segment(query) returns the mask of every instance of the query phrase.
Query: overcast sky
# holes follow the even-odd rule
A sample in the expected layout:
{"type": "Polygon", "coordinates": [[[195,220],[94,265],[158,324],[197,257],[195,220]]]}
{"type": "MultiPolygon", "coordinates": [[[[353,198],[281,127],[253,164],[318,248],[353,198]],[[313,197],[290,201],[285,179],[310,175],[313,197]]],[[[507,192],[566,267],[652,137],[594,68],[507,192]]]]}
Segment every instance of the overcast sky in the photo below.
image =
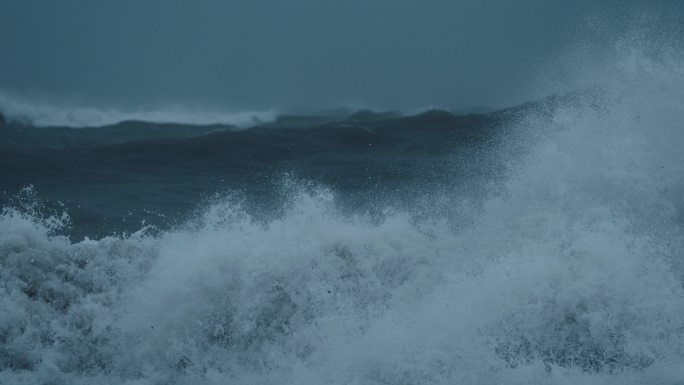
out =
{"type": "MultiPolygon", "coordinates": [[[[588,39],[605,39],[622,26],[623,18],[639,1],[503,0],[118,0],[0,0],[0,88],[25,95],[40,95],[81,101],[90,105],[126,106],[190,103],[230,109],[258,109],[329,108],[346,105],[405,110],[433,106],[452,108],[510,104],[524,97],[524,86],[539,68],[549,65],[566,48],[588,39]]],[[[642,2],[646,5],[682,10],[677,1],[642,2]]]]}

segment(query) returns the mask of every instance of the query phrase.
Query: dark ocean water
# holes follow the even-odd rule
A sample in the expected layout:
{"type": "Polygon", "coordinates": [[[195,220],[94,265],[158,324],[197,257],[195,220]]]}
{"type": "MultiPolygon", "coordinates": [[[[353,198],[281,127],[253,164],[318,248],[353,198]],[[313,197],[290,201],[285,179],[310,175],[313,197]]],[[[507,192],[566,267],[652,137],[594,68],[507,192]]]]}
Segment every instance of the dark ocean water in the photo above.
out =
{"type": "Polygon", "coordinates": [[[586,90],[485,114],[457,115],[437,109],[410,116],[364,112],[341,116],[290,116],[246,127],[127,122],[105,127],[37,127],[3,118],[0,133],[0,384],[683,384],[684,378],[684,70],[679,55],[655,60],[631,50],[606,71],[586,69],[595,84],[586,90]]]}
{"type": "Polygon", "coordinates": [[[413,205],[430,191],[424,186],[442,190],[468,185],[470,189],[479,181],[463,182],[476,177],[480,181],[495,172],[495,165],[487,159],[485,148],[494,145],[497,130],[504,124],[520,117],[524,111],[554,103],[546,102],[487,114],[458,116],[442,110],[432,110],[408,117],[362,111],[342,117],[284,116],[271,123],[245,129],[227,125],[200,126],[127,122],[105,127],[79,128],[35,127],[8,123],[1,130],[0,176],[3,191],[0,204],[7,205],[22,199],[21,190],[31,185],[31,194],[56,210],[66,210],[71,218],[72,236],[101,236],[139,230],[143,222],[164,228],[182,223],[197,210],[201,210],[213,200],[230,195],[240,200],[249,210],[262,216],[277,215],[292,191],[287,191],[292,185],[328,188],[336,194],[341,205],[351,210],[383,210],[391,207],[413,205]],[[446,173],[453,174],[453,180],[442,178],[446,173]]]}

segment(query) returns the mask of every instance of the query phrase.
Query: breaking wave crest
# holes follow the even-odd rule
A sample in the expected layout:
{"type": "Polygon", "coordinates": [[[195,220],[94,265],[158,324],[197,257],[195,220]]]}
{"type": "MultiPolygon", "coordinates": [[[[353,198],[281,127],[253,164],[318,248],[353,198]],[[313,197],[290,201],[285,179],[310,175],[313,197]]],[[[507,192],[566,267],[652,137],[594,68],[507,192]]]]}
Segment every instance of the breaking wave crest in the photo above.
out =
{"type": "Polygon", "coordinates": [[[79,128],[86,127],[97,127],[111,125],[127,121],[141,121],[151,123],[166,123],[200,125],[211,125],[215,124],[232,125],[243,129],[261,123],[272,122],[277,116],[277,112],[272,110],[231,112],[183,107],[173,107],[157,109],[132,110],[106,109],[91,107],[71,107],[39,102],[29,102],[3,90],[0,94],[0,114],[5,116],[7,120],[25,123],[40,127],[49,127],[53,126],[79,128]]]}

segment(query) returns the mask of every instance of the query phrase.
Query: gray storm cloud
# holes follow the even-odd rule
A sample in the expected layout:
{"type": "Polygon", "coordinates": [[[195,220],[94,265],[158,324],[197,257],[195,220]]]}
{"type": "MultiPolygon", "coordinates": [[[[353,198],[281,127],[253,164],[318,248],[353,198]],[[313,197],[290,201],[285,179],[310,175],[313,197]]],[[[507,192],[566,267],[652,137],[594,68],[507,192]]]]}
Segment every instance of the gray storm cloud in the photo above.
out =
{"type": "MultiPolygon", "coordinates": [[[[183,1],[177,0],[64,1],[4,0],[0,5],[0,43],[3,52],[0,62],[0,87],[21,94],[71,98],[87,105],[136,106],[186,102],[235,109],[310,109],[346,106],[367,106],[376,108],[413,109],[435,106],[454,108],[515,103],[529,97],[525,85],[529,78],[550,62],[569,45],[583,44],[583,40],[604,38],[621,27],[623,17],[640,3],[632,1],[601,1],[522,0],[518,1],[318,0],[183,1]]],[[[663,10],[681,9],[677,2],[663,1],[648,5],[663,10]]]]}

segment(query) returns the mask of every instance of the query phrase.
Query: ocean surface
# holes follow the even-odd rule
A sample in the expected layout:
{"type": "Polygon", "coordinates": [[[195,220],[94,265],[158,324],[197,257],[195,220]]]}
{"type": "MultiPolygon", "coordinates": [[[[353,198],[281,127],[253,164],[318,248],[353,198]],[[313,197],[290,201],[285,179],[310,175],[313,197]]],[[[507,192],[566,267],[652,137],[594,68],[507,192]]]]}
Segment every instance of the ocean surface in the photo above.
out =
{"type": "Polygon", "coordinates": [[[656,57],[628,48],[607,69],[584,68],[581,76],[590,86],[487,113],[457,114],[435,108],[414,114],[364,111],[311,115],[281,115],[266,119],[241,119],[240,124],[143,120],[73,125],[39,116],[37,121],[4,112],[0,132],[0,384],[684,384],[684,62],[677,49],[656,57]]]}

